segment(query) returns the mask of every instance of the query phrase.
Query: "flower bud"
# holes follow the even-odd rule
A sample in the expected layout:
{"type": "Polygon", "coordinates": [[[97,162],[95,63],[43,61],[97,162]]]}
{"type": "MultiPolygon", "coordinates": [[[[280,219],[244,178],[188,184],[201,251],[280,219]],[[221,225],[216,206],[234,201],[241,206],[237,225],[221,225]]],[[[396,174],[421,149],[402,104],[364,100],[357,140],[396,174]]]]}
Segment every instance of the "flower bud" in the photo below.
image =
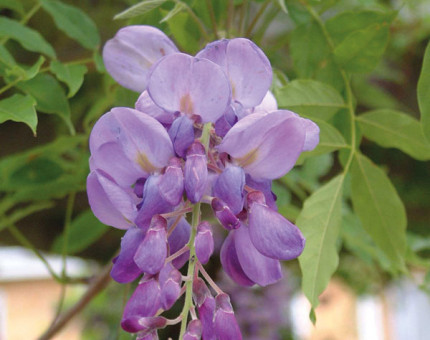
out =
{"type": "Polygon", "coordinates": [[[216,310],[214,320],[214,325],[216,337],[220,339],[237,340],[241,340],[242,336],[236,319],[234,315],[234,312],[228,295],[223,293],[218,295],[215,299],[216,303],[216,310]]]}
{"type": "Polygon", "coordinates": [[[166,169],[165,173],[161,176],[160,181],[158,185],[160,194],[163,199],[168,203],[173,206],[177,206],[180,202],[182,198],[184,187],[184,179],[180,161],[178,158],[172,158],[169,162],[169,164],[166,169]]]}
{"type": "Polygon", "coordinates": [[[196,255],[198,259],[202,264],[206,264],[209,260],[212,254],[214,249],[214,245],[213,234],[211,225],[208,222],[204,221],[198,225],[197,229],[197,233],[195,239],[195,244],[194,242],[195,247],[196,255]]]}
{"type": "Polygon", "coordinates": [[[161,294],[160,298],[162,306],[164,310],[169,310],[177,300],[180,294],[181,288],[181,284],[182,280],[181,273],[177,269],[170,265],[171,269],[166,280],[162,284],[160,281],[161,289],[161,294]]]}
{"type": "Polygon", "coordinates": [[[224,202],[217,198],[213,198],[211,204],[212,208],[217,218],[224,227],[228,230],[236,229],[240,227],[240,223],[239,219],[235,216],[231,210],[224,202]]]}
{"type": "Polygon", "coordinates": [[[181,116],[175,119],[168,132],[173,144],[175,152],[179,156],[183,158],[185,155],[187,150],[194,141],[194,131],[193,122],[186,116],[181,116]]]}
{"type": "Polygon", "coordinates": [[[151,274],[156,274],[163,268],[165,260],[167,256],[167,223],[165,219],[158,215],[156,215],[151,219],[151,224],[142,243],[138,248],[134,257],[134,260],[137,265],[143,272],[151,274]]]}
{"type": "Polygon", "coordinates": [[[187,331],[186,332],[183,339],[186,340],[199,340],[201,339],[202,331],[202,324],[200,320],[197,319],[195,320],[190,321],[187,327],[187,331]]]}
{"type": "Polygon", "coordinates": [[[188,198],[192,203],[196,203],[200,201],[206,189],[208,175],[207,164],[207,159],[204,146],[200,142],[196,141],[189,147],[187,153],[184,172],[185,185],[185,189],[188,198]]]}
{"type": "Polygon", "coordinates": [[[243,191],[245,183],[245,174],[242,168],[235,166],[229,166],[218,176],[213,187],[213,191],[214,195],[226,203],[235,215],[239,213],[243,208],[243,191]]]}

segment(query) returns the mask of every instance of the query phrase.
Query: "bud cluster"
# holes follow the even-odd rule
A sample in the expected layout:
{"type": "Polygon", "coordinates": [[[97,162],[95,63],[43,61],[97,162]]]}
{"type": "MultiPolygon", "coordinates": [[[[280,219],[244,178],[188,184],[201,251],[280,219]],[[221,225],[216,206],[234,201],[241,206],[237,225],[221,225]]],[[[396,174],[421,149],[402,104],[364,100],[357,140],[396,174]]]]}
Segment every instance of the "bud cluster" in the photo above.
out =
{"type": "Polygon", "coordinates": [[[296,258],[302,252],[305,241],[299,229],[277,212],[275,195],[271,192],[271,181],[282,176],[291,169],[302,151],[311,150],[318,144],[319,130],[316,124],[290,111],[278,109],[275,99],[269,90],[273,78],[269,60],[255,44],[244,38],[216,41],[208,45],[194,57],[179,52],[173,42],[158,29],[147,26],[130,26],[122,29],[105,46],[103,55],[107,70],[120,84],[141,94],[134,108],[118,107],[103,115],[96,123],[90,137],[90,173],[87,180],[88,197],[93,212],[103,223],[126,230],[119,255],[115,260],[111,274],[117,282],[126,283],[141,277],[138,285],[125,308],[121,324],[124,330],[138,334],[138,339],[159,339],[156,330],[181,321],[180,339],[242,339],[241,334],[228,296],[216,285],[203,268],[213,254],[214,246],[212,226],[200,216],[200,204],[208,204],[219,222],[228,232],[220,253],[223,270],[237,283],[244,286],[267,285],[277,282],[282,276],[280,261],[296,258]],[[172,307],[183,293],[185,297],[183,312],[173,321],[160,315],[172,307]],[[187,276],[182,276],[179,270],[188,262],[187,276]],[[192,320],[187,324],[190,313],[192,320]]]}

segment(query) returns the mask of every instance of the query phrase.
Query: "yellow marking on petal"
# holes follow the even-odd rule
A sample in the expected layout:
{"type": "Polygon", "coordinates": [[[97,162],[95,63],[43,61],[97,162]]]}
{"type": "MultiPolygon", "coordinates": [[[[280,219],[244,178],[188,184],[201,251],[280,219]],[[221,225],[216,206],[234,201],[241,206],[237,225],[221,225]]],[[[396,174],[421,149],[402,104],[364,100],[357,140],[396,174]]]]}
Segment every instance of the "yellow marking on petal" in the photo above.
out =
{"type": "Polygon", "coordinates": [[[252,150],[251,151],[242,157],[238,158],[234,158],[235,161],[239,163],[237,164],[242,167],[245,167],[251,164],[257,159],[258,154],[258,150],[257,148],[252,150]]]}
{"type": "Polygon", "coordinates": [[[139,165],[146,173],[151,173],[158,169],[149,161],[145,154],[141,153],[138,153],[137,156],[136,161],[139,165]]]}
{"type": "Polygon", "coordinates": [[[188,114],[194,114],[194,110],[192,101],[189,93],[188,93],[181,97],[180,102],[180,112],[188,114]]]}

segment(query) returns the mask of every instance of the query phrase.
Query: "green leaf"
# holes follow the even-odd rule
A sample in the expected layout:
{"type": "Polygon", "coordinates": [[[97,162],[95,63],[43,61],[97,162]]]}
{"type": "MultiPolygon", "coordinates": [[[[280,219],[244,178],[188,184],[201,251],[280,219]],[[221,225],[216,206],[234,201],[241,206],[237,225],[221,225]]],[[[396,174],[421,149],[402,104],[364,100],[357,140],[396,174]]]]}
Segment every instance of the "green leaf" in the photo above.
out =
{"type": "Polygon", "coordinates": [[[135,5],[130,7],[122,12],[114,16],[114,20],[121,19],[126,19],[135,17],[146,13],[162,5],[166,0],[145,0],[135,5]]]}
{"type": "Polygon", "coordinates": [[[330,49],[323,34],[323,33],[318,25],[314,20],[310,22],[299,26],[292,32],[290,44],[291,56],[293,60],[295,70],[296,70],[300,78],[313,78],[318,69],[321,67],[330,55],[330,49]]]}
{"type": "Polygon", "coordinates": [[[33,79],[23,82],[18,83],[16,86],[36,99],[37,103],[36,109],[42,112],[56,114],[65,121],[71,133],[74,134],[74,129],[70,117],[70,109],[68,101],[63,89],[56,79],[50,75],[43,73],[44,74],[39,74],[33,79]]]}
{"type": "Polygon", "coordinates": [[[357,31],[366,29],[373,25],[378,24],[384,26],[389,26],[396,14],[395,12],[389,12],[366,10],[361,11],[349,11],[343,12],[327,20],[325,24],[327,30],[336,45],[343,41],[349,35],[357,31]]]}
{"type": "Polygon", "coordinates": [[[42,56],[40,56],[37,62],[33,65],[29,67],[23,65],[19,66],[17,65],[19,64],[14,65],[11,69],[6,70],[6,75],[8,78],[8,82],[11,82],[15,77],[20,78],[20,80],[28,80],[33,78],[36,76],[44,62],[45,62],[45,58],[42,56]]]}
{"type": "Polygon", "coordinates": [[[92,50],[97,49],[100,43],[100,37],[96,26],[92,19],[84,12],[79,8],[54,0],[41,0],[42,7],[51,15],[57,27],[72,39],[73,39],[80,43],[84,47],[92,50]]]}
{"type": "Polygon", "coordinates": [[[380,168],[376,166],[367,158],[360,154],[356,154],[353,161],[351,171],[351,196],[354,210],[360,219],[364,228],[372,238],[376,245],[382,249],[392,263],[393,270],[404,270],[404,256],[406,248],[406,237],[405,232],[407,223],[405,209],[402,202],[388,177],[380,168]]]}
{"type": "Polygon", "coordinates": [[[289,109],[293,111],[312,118],[326,120],[330,118],[340,109],[346,107],[342,97],[334,88],[318,81],[310,80],[295,80],[275,92],[279,107],[289,109]]]}
{"type": "Polygon", "coordinates": [[[0,124],[7,120],[12,120],[16,122],[22,122],[28,125],[32,130],[34,135],[36,135],[37,120],[37,116],[35,108],[36,103],[35,99],[28,95],[24,96],[20,94],[15,94],[11,97],[7,98],[0,101],[0,124]]]}
{"type": "Polygon", "coordinates": [[[278,3],[282,11],[286,14],[288,14],[288,10],[285,4],[285,0],[277,0],[278,3]]]}
{"type": "Polygon", "coordinates": [[[50,44],[36,31],[30,28],[25,26],[17,21],[4,17],[0,17],[0,37],[10,38],[17,41],[26,49],[30,51],[42,53],[52,58],[56,58],[56,53],[50,44]]]}
{"type": "Polygon", "coordinates": [[[427,46],[424,56],[421,72],[418,83],[417,91],[418,95],[418,100],[421,116],[422,128],[427,139],[430,141],[430,42],[427,46]]]}
{"type": "Polygon", "coordinates": [[[73,97],[77,92],[83,83],[84,79],[84,76],[87,72],[87,67],[84,65],[69,65],[63,64],[58,61],[52,61],[50,65],[50,69],[56,76],[59,80],[67,84],[69,91],[68,98],[73,97]]]}
{"type": "MultiPolygon", "coordinates": [[[[87,248],[101,237],[105,233],[110,229],[100,222],[94,215],[91,210],[87,210],[82,213],[73,220],[70,226],[68,238],[68,253],[72,254],[77,253],[87,248]]],[[[56,252],[61,252],[63,244],[64,236],[62,233],[53,243],[52,250],[56,252]]]]}
{"type": "Polygon", "coordinates": [[[345,247],[351,251],[366,262],[370,264],[374,262],[378,263],[384,270],[390,270],[390,262],[382,250],[376,246],[369,234],[364,230],[361,221],[356,215],[350,211],[342,216],[342,225],[341,234],[345,247]]]}
{"type": "MultiPolygon", "coordinates": [[[[177,14],[169,20],[167,22],[170,31],[174,39],[182,50],[186,51],[192,54],[200,50],[200,32],[198,28],[196,23],[190,18],[189,14],[185,12],[182,12],[177,14]]],[[[162,15],[167,15],[167,11],[161,9],[162,15]]]]}
{"type": "Polygon", "coordinates": [[[334,53],[336,61],[347,71],[353,73],[364,73],[372,71],[378,64],[385,50],[389,36],[389,26],[387,25],[375,24],[365,29],[353,32],[349,35],[335,48],[334,53]]]}
{"type": "Polygon", "coordinates": [[[169,20],[177,14],[184,10],[186,7],[187,6],[183,3],[180,2],[176,3],[173,9],[168,12],[168,14],[159,22],[161,23],[165,22],[169,20]]]}
{"type": "Polygon", "coordinates": [[[300,164],[304,161],[303,160],[313,156],[329,153],[340,149],[349,147],[345,140],[338,130],[330,124],[326,123],[326,122],[314,119],[313,121],[319,126],[320,130],[319,138],[320,138],[319,144],[317,146],[314,150],[305,152],[301,154],[297,162],[300,164]]]}
{"type": "Polygon", "coordinates": [[[24,15],[24,10],[23,6],[21,2],[16,0],[0,0],[0,8],[7,8],[15,11],[22,15],[23,13],[24,15]]]}
{"type": "Polygon", "coordinates": [[[306,245],[304,251],[299,258],[300,267],[303,275],[302,284],[302,288],[304,293],[310,301],[313,308],[317,306],[319,302],[318,297],[326,287],[332,275],[335,271],[338,265],[339,259],[336,244],[339,234],[341,222],[341,207],[344,178],[344,175],[339,175],[313,193],[304,203],[303,209],[296,222],[306,239],[306,245]]]}
{"type": "Polygon", "coordinates": [[[385,110],[377,110],[368,112],[357,117],[363,135],[383,147],[392,147],[397,148],[414,158],[420,160],[430,160],[430,144],[423,135],[420,123],[412,117],[402,112],[387,109],[385,110]]]}

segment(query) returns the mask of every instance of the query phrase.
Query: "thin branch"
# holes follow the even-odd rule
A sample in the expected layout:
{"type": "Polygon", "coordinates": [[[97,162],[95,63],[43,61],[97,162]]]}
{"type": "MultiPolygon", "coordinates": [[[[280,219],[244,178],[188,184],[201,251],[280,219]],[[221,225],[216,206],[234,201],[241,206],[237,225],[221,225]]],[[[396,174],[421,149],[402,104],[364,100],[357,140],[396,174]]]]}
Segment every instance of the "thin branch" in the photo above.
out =
{"type": "Polygon", "coordinates": [[[107,285],[111,279],[110,277],[110,273],[112,266],[109,262],[109,264],[105,266],[98,276],[92,281],[86,292],[76,304],[68,310],[61,315],[53,325],[42,335],[37,340],[46,340],[50,339],[62,329],[69,321],[83,310],[107,285]]]}
{"type": "Polygon", "coordinates": [[[212,0],[206,0],[206,4],[209,12],[213,30],[214,32],[215,39],[218,40],[219,38],[217,24],[215,15],[214,10],[212,4],[212,0]]]}
{"type": "Polygon", "coordinates": [[[257,13],[251,22],[245,33],[245,37],[250,37],[252,32],[258,21],[263,14],[268,5],[270,4],[271,0],[266,0],[261,6],[257,13]]]}

